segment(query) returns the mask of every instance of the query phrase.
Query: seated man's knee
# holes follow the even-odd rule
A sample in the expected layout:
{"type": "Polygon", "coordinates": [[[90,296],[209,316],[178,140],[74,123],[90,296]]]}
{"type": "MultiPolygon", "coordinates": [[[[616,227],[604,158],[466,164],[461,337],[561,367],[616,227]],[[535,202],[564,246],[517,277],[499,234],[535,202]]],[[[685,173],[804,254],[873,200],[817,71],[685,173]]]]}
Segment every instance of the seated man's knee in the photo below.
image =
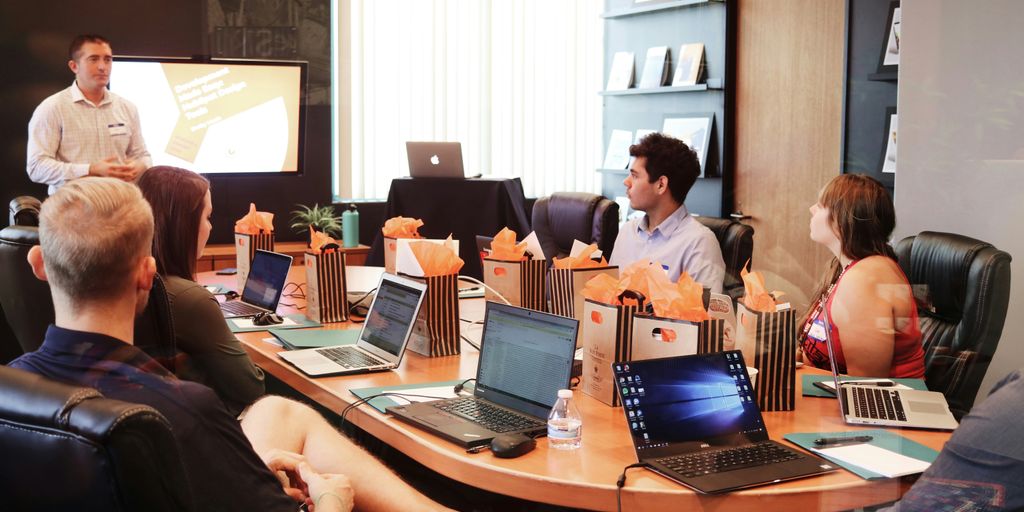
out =
{"type": "Polygon", "coordinates": [[[286,398],[274,395],[268,395],[261,398],[254,403],[246,414],[246,418],[253,417],[276,423],[290,423],[296,421],[308,422],[320,417],[319,414],[305,404],[286,398]]]}

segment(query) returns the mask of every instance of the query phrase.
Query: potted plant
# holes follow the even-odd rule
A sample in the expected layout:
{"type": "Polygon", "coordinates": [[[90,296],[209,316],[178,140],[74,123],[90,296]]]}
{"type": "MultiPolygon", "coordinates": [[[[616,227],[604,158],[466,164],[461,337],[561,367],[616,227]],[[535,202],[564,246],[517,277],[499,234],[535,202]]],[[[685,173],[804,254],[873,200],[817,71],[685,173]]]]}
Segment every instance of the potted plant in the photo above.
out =
{"type": "Polygon", "coordinates": [[[299,209],[292,211],[291,226],[297,233],[304,232],[308,235],[310,226],[312,226],[315,230],[326,233],[334,237],[340,237],[342,231],[340,217],[336,215],[333,205],[326,205],[322,207],[317,203],[312,208],[306,205],[298,204],[299,209]]]}

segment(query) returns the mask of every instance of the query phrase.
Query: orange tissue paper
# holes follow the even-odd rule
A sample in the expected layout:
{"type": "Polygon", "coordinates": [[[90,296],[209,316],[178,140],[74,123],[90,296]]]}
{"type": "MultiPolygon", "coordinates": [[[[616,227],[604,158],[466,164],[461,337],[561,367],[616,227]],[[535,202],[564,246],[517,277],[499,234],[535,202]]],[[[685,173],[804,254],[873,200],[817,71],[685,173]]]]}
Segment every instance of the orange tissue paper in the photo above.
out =
{"type": "Polygon", "coordinates": [[[709,315],[703,304],[703,286],[697,282],[684,271],[675,285],[675,290],[670,291],[666,301],[660,301],[656,293],[652,299],[655,314],[660,317],[677,319],[694,322],[701,322],[709,319],[709,315]]]}
{"type": "Polygon", "coordinates": [[[553,258],[553,265],[555,269],[578,269],[604,267],[608,265],[603,256],[599,263],[591,259],[591,255],[597,250],[597,244],[590,244],[589,246],[574,257],[570,256],[563,258],[553,258]]]}
{"type": "Polygon", "coordinates": [[[619,280],[607,274],[598,274],[585,283],[582,293],[585,298],[607,304],[619,305],[619,295],[624,291],[619,280]]]}
{"type": "Polygon", "coordinates": [[[451,235],[443,245],[429,242],[415,242],[408,244],[423,272],[423,276],[427,277],[456,274],[461,270],[464,262],[455,252],[451,235]]]}
{"type": "Polygon", "coordinates": [[[524,241],[516,244],[516,233],[506,227],[494,236],[491,245],[491,252],[488,257],[493,259],[505,261],[521,261],[526,259],[525,255],[527,248],[527,243],[524,241]]]}
{"type": "Polygon", "coordinates": [[[740,299],[745,306],[752,311],[767,312],[776,312],[777,298],[783,295],[783,292],[775,291],[770,293],[766,290],[763,276],[758,272],[749,272],[746,264],[740,274],[744,283],[745,291],[744,296],[740,299]]]}
{"type": "Polygon", "coordinates": [[[342,246],[336,240],[325,233],[314,230],[312,226],[310,226],[310,242],[309,246],[310,250],[313,254],[320,254],[322,251],[324,246],[330,244],[334,244],[338,247],[342,246]]]}
{"type": "Polygon", "coordinates": [[[424,223],[421,219],[409,218],[399,216],[387,220],[382,228],[382,232],[385,237],[394,238],[422,238],[418,230],[424,223]]]}
{"type": "Polygon", "coordinates": [[[235,232],[238,233],[254,235],[261,232],[270,233],[274,231],[273,224],[273,214],[268,212],[261,212],[257,211],[254,203],[250,203],[250,207],[249,212],[235,223],[235,232]]]}

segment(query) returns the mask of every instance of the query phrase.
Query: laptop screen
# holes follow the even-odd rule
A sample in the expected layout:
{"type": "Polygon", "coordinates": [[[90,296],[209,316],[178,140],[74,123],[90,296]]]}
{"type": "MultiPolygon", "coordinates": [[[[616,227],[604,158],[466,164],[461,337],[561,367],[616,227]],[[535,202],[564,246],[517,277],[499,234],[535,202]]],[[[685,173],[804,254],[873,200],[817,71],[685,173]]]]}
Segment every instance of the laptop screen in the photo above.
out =
{"type": "Polygon", "coordinates": [[[271,311],[275,310],[281,295],[292,261],[292,257],[285,255],[257,249],[254,256],[241,298],[242,301],[271,311]]]}
{"type": "Polygon", "coordinates": [[[558,389],[568,389],[573,362],[578,324],[578,320],[487,301],[481,341],[481,350],[475,392],[477,396],[537,417],[545,417],[557,399],[558,389]]]}
{"type": "Polygon", "coordinates": [[[753,390],[747,375],[742,355],[738,350],[716,353],[666,358],[613,364],[613,368],[627,421],[638,456],[666,447],[683,443],[692,443],[695,449],[705,445],[739,445],[767,439],[767,433],[761,413],[755,402],[753,390]]]}
{"type": "Polygon", "coordinates": [[[423,290],[403,284],[388,276],[384,276],[379,283],[374,301],[371,306],[359,339],[393,355],[398,355],[408,337],[417,314],[423,290]]]}

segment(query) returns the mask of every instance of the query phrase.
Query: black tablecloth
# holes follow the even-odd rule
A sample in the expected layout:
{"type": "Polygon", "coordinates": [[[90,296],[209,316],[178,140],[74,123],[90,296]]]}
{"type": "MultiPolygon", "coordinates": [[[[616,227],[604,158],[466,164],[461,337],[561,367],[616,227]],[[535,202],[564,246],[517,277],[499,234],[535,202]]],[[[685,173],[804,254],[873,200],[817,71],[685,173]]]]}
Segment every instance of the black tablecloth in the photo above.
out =
{"type": "MultiPolygon", "coordinates": [[[[419,178],[404,177],[392,180],[386,207],[385,219],[400,216],[423,219],[424,226],[420,228],[420,234],[427,238],[445,238],[450,234],[460,242],[460,257],[466,262],[460,273],[482,279],[482,268],[475,241],[476,235],[493,236],[505,226],[515,231],[520,239],[530,233],[530,222],[526,214],[524,202],[525,198],[520,178],[479,178],[475,179],[419,178]]],[[[383,266],[383,237],[378,231],[367,259],[367,265],[383,266]]]]}

